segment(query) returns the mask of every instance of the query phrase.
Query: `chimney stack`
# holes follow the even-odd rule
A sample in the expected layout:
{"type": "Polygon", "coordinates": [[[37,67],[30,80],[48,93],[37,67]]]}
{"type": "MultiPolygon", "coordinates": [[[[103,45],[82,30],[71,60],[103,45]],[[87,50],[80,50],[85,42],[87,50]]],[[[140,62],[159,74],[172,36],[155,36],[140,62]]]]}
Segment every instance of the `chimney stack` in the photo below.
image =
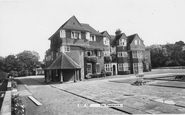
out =
{"type": "Polygon", "coordinates": [[[121,30],[119,29],[117,29],[115,33],[116,35],[116,36],[120,34],[121,34],[121,30]]]}

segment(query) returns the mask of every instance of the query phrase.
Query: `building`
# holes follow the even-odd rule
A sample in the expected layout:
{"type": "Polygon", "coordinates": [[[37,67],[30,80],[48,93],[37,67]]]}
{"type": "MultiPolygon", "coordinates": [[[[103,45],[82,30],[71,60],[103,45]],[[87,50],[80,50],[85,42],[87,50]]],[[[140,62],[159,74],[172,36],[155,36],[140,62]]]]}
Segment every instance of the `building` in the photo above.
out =
{"type": "Polygon", "coordinates": [[[117,64],[117,71],[118,75],[129,74],[138,74],[143,73],[143,69],[145,71],[150,71],[151,69],[150,51],[146,51],[145,48],[145,46],[142,39],[140,38],[138,34],[134,34],[129,36],[126,36],[125,33],[121,33],[121,30],[117,30],[115,34],[116,34],[115,38],[111,44],[113,50],[115,47],[116,53],[114,52],[111,52],[116,54],[115,64],[116,62],[117,64]]]}
{"type": "Polygon", "coordinates": [[[45,60],[46,69],[45,70],[45,81],[49,82],[50,81],[57,81],[64,82],[73,81],[75,82],[84,79],[90,75],[102,75],[102,72],[108,73],[114,75],[118,75],[134,73],[135,74],[141,73],[145,70],[149,70],[151,63],[150,56],[150,52],[145,50],[145,46],[143,42],[140,37],[136,34],[130,36],[126,36],[123,32],[122,34],[120,30],[116,31],[116,35],[111,35],[106,31],[101,32],[101,33],[97,31],[88,24],[80,23],[74,15],[68,20],[49,38],[50,42],[50,48],[46,51],[45,60]]]}
{"type": "MultiPolygon", "coordinates": [[[[45,72],[45,81],[58,81],[63,82],[72,81],[76,81],[85,79],[85,76],[89,74],[100,74],[101,72],[104,68],[104,63],[109,63],[112,61],[106,62],[105,61],[104,57],[109,57],[110,59],[110,43],[109,38],[102,34],[97,31],[88,24],[81,23],[77,20],[75,16],[73,16],[68,20],[49,38],[50,42],[50,48],[46,51],[45,60],[46,67],[45,72]]],[[[108,69],[105,70],[109,71],[108,69]]]]}

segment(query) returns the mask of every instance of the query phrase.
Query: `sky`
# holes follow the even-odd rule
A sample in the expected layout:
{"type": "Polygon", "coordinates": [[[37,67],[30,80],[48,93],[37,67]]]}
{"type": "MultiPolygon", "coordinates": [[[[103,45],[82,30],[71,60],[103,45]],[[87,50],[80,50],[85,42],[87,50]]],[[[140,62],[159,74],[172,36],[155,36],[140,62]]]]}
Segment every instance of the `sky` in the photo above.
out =
{"type": "Polygon", "coordinates": [[[185,42],[185,35],[184,37],[185,29],[185,0],[0,0],[0,56],[6,57],[11,54],[17,54],[25,50],[34,51],[38,52],[40,56],[40,60],[44,59],[45,52],[50,46],[50,42],[48,39],[56,30],[70,18],[71,18],[74,14],[80,23],[86,23],[90,24],[93,28],[101,32],[105,30],[111,35],[115,35],[115,31],[119,29],[127,35],[126,36],[137,33],[144,41],[144,45],[149,46],[155,44],[161,44],[174,43],[181,40],[185,42]]]}

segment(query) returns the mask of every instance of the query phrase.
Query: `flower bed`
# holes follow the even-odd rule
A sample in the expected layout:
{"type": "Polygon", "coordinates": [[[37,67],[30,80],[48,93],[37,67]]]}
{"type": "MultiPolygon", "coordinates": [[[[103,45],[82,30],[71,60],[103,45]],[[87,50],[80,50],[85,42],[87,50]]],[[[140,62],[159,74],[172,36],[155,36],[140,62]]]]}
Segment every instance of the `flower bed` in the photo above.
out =
{"type": "Polygon", "coordinates": [[[20,98],[19,94],[14,94],[16,95],[12,95],[12,115],[25,115],[26,113],[26,111],[24,110],[26,110],[24,105],[23,105],[21,97],[20,98]]]}

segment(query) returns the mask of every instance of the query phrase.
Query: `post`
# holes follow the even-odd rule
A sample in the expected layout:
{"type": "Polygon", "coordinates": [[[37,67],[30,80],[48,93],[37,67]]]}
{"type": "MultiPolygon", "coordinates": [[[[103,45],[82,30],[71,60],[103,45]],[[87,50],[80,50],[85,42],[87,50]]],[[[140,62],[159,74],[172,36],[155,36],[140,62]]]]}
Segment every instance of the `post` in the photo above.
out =
{"type": "Polygon", "coordinates": [[[63,74],[61,69],[60,72],[61,73],[60,76],[60,82],[63,83],[63,74]]]}
{"type": "Polygon", "coordinates": [[[74,73],[75,71],[74,76],[74,82],[76,82],[76,68],[75,70],[74,73]]]}

